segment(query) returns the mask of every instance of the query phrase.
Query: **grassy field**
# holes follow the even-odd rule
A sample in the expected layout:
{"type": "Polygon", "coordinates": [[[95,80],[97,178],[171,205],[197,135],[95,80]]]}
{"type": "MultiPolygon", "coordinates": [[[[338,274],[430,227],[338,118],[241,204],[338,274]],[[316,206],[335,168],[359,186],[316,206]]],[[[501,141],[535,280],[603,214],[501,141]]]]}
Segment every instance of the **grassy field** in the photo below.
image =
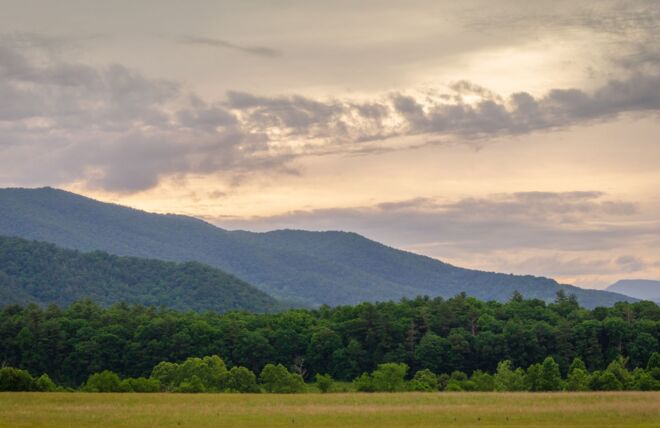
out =
{"type": "Polygon", "coordinates": [[[0,393],[0,427],[343,427],[435,427],[439,426],[460,427],[622,427],[660,427],[660,393],[625,392],[613,393],[481,393],[326,394],[279,395],[199,394],[115,394],[55,393],[0,393]]]}

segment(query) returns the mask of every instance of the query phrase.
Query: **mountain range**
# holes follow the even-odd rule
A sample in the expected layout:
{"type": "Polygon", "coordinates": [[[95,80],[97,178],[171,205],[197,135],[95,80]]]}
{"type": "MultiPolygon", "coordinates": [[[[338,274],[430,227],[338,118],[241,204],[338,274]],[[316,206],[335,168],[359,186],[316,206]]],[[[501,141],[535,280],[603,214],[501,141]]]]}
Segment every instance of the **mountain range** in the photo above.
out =
{"type": "Polygon", "coordinates": [[[624,294],[639,299],[655,301],[655,302],[660,304],[660,281],[654,280],[632,279],[618,281],[607,288],[608,291],[624,294]]]}
{"type": "Polygon", "coordinates": [[[148,258],[179,262],[195,261],[221,269],[251,284],[279,300],[292,304],[309,306],[351,304],[367,301],[395,300],[421,295],[450,297],[462,292],[483,300],[506,301],[517,291],[526,297],[552,301],[559,289],[574,295],[584,307],[609,306],[618,301],[632,301],[636,299],[612,292],[584,289],[559,283],[549,278],[488,272],[460,268],[435,259],[391,248],[354,233],[342,232],[313,232],[297,230],[281,230],[263,233],[226,230],[196,218],[171,214],[154,214],[118,205],[100,202],[80,195],[53,188],[25,189],[0,189],[0,235],[50,242],[62,247],[84,251],[100,250],[116,255],[148,258]]]}

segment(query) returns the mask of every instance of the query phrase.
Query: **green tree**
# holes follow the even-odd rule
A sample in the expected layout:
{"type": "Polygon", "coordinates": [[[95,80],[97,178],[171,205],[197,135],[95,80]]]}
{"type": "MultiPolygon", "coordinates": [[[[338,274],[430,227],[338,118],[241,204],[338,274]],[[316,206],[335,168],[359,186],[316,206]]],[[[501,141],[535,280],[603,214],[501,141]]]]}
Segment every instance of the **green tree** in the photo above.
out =
{"type": "Polygon", "coordinates": [[[163,361],[154,367],[151,373],[151,378],[158,380],[158,381],[165,390],[169,391],[173,391],[178,385],[177,381],[178,375],[178,364],[174,363],[168,362],[163,361]]]}
{"type": "Polygon", "coordinates": [[[276,365],[269,363],[263,369],[260,375],[260,380],[266,391],[274,393],[296,393],[303,392],[305,388],[304,381],[299,374],[290,373],[283,365],[279,364],[276,365]]]}
{"type": "Polygon", "coordinates": [[[332,360],[334,362],[335,374],[339,379],[348,380],[354,379],[356,377],[365,370],[368,364],[368,355],[360,343],[360,342],[352,338],[349,341],[346,347],[338,349],[333,353],[332,360]]]}
{"type": "Polygon", "coordinates": [[[584,363],[580,357],[575,357],[571,363],[568,370],[569,375],[573,370],[577,369],[581,369],[582,371],[587,372],[587,369],[584,363]]]}
{"type": "Polygon", "coordinates": [[[636,368],[632,373],[629,379],[628,388],[626,388],[632,390],[645,391],[660,390],[660,382],[656,381],[650,373],[641,368],[636,368]]]}
{"type": "Polygon", "coordinates": [[[627,385],[630,377],[630,372],[625,368],[627,360],[620,356],[608,364],[606,371],[612,373],[617,379],[624,389],[626,385],[627,385]]]}
{"type": "Polygon", "coordinates": [[[560,391],[563,387],[559,366],[552,357],[547,357],[542,364],[538,391],[560,391]]]}
{"type": "Polygon", "coordinates": [[[471,376],[470,380],[474,385],[474,390],[479,391],[493,391],[496,389],[495,384],[495,379],[493,375],[487,373],[480,370],[476,370],[471,376]]]}
{"type": "Polygon", "coordinates": [[[422,368],[426,368],[436,373],[440,373],[446,371],[450,368],[449,356],[451,349],[451,345],[448,340],[441,337],[431,332],[427,332],[422,338],[415,351],[415,358],[418,366],[422,368]]]}
{"type": "Polygon", "coordinates": [[[439,381],[437,375],[428,369],[424,369],[416,372],[413,378],[408,385],[408,389],[414,391],[418,391],[429,392],[438,391],[439,387],[439,381]]]}
{"type": "Polygon", "coordinates": [[[655,380],[657,387],[653,388],[655,389],[660,388],[660,353],[654,352],[650,357],[647,363],[647,373],[655,380]]]}
{"type": "Polygon", "coordinates": [[[497,367],[497,371],[494,377],[495,389],[497,391],[523,391],[527,389],[526,384],[526,377],[525,373],[521,368],[517,368],[514,372],[511,367],[512,365],[510,360],[504,360],[499,363],[497,367]]]}
{"type": "Polygon", "coordinates": [[[538,391],[543,391],[542,386],[542,377],[543,369],[540,363],[536,363],[531,365],[527,368],[526,379],[527,390],[535,392],[538,391]]]}
{"type": "Polygon", "coordinates": [[[566,389],[569,391],[588,391],[591,379],[589,373],[585,370],[578,367],[574,367],[570,372],[567,378],[566,383],[566,389]]]}
{"type": "Polygon", "coordinates": [[[176,381],[179,384],[186,382],[192,384],[192,377],[195,376],[200,380],[206,391],[221,391],[225,389],[228,376],[228,372],[224,361],[216,355],[199,358],[189,358],[179,365],[177,370],[176,381]]]}
{"type": "Polygon", "coordinates": [[[377,369],[372,374],[373,381],[375,390],[377,391],[392,392],[405,391],[405,377],[409,367],[403,363],[385,363],[379,365],[377,369]]]}
{"type": "Polygon", "coordinates": [[[656,352],[653,352],[650,356],[647,363],[646,368],[649,371],[656,369],[660,369],[660,353],[656,352]]]}
{"type": "Polygon", "coordinates": [[[312,334],[306,355],[306,360],[309,364],[310,369],[314,374],[328,370],[335,372],[333,356],[334,352],[342,347],[341,337],[334,331],[328,328],[324,327],[312,334]]]}
{"type": "Polygon", "coordinates": [[[659,347],[657,339],[647,332],[640,332],[636,337],[630,347],[630,355],[633,366],[641,367],[648,361],[651,356],[659,347]]]}
{"type": "Polygon", "coordinates": [[[622,390],[623,386],[614,374],[610,371],[597,371],[592,374],[591,379],[589,384],[589,388],[594,391],[611,391],[622,390]]]}

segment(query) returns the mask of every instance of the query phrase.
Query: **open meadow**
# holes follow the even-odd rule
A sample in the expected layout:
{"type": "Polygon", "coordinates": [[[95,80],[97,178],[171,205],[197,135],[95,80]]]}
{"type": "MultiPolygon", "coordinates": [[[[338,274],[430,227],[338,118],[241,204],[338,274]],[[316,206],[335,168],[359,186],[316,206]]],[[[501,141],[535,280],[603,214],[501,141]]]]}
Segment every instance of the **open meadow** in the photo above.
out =
{"type": "Polygon", "coordinates": [[[302,427],[399,427],[403,426],[426,427],[446,426],[459,427],[494,427],[498,426],[539,427],[660,427],[660,392],[592,392],[588,393],[428,393],[360,394],[356,393],[279,395],[275,394],[106,394],[80,393],[0,393],[0,427],[6,427],[302,427]]]}

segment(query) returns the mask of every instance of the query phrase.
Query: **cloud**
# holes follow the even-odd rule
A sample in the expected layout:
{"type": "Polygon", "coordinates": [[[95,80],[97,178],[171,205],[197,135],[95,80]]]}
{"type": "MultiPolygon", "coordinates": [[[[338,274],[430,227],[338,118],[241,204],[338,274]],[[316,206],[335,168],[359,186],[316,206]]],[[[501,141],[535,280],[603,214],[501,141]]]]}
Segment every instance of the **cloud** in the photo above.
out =
{"type": "Polygon", "coordinates": [[[78,183],[113,192],[135,192],[155,187],[162,178],[192,174],[221,174],[236,184],[248,174],[277,171],[295,172],[291,162],[300,156],[317,156],[329,154],[366,154],[409,149],[440,142],[469,142],[555,129],[610,119],[624,113],[656,114],[660,108],[660,74],[635,74],[623,79],[613,80],[592,91],[576,89],[554,89],[539,97],[521,91],[505,97],[467,80],[450,83],[446,89],[415,93],[392,93],[369,99],[317,99],[300,95],[262,96],[240,91],[229,91],[223,100],[210,101],[186,90],[178,82],[152,78],[119,64],[96,67],[87,64],[63,60],[56,50],[25,46],[50,46],[45,37],[11,35],[0,39],[0,161],[3,166],[0,178],[5,183],[26,185],[78,183]]]}
{"type": "MultiPolygon", "coordinates": [[[[321,101],[301,96],[262,97],[243,92],[228,92],[227,107],[236,113],[251,131],[269,134],[272,140],[295,137],[304,141],[317,141],[312,151],[320,152],[337,146],[404,136],[448,137],[470,140],[519,135],[546,130],[559,129],[579,124],[608,120],[620,114],[632,112],[657,112],[660,108],[660,75],[639,75],[623,80],[611,80],[601,87],[591,92],[574,89],[554,89],[539,98],[522,91],[505,98],[470,82],[462,81],[449,86],[450,92],[433,98],[396,93],[384,99],[360,105],[346,100],[321,101]],[[467,98],[477,95],[477,101],[471,101],[467,98]]],[[[353,144],[347,151],[357,149],[359,145],[353,144]]]]}
{"type": "Polygon", "coordinates": [[[211,217],[206,219],[224,228],[263,231],[288,228],[311,230],[344,230],[356,232],[389,245],[433,257],[465,267],[554,277],[566,282],[599,287],[613,282],[631,273],[652,277],[659,275],[657,260],[649,259],[660,247],[654,238],[660,235],[660,221],[643,221],[644,214],[636,203],[612,199],[600,191],[577,191],[573,192],[519,192],[453,200],[421,198],[389,202],[368,206],[294,211],[274,216],[249,218],[211,217]]]}
{"type": "Polygon", "coordinates": [[[162,177],[180,174],[254,170],[277,168],[282,159],[276,154],[266,156],[266,138],[256,132],[247,133],[242,128],[234,114],[217,103],[209,103],[187,93],[176,82],[149,78],[140,73],[120,65],[93,67],[85,64],[60,62],[58,58],[40,52],[28,54],[0,40],[0,136],[0,161],[3,166],[0,177],[5,182],[25,184],[84,182],[88,187],[118,192],[135,192],[156,186],[162,177]]]}
{"type": "Polygon", "coordinates": [[[220,39],[194,36],[182,36],[176,39],[178,43],[190,45],[200,45],[233,50],[257,56],[268,57],[278,57],[282,56],[282,51],[273,48],[261,46],[243,46],[220,39]]]}
{"type": "Polygon", "coordinates": [[[638,207],[633,203],[608,199],[602,192],[523,192],[447,201],[425,198],[383,203],[369,207],[342,208],[295,211],[277,216],[247,219],[214,219],[222,227],[266,230],[291,227],[316,230],[338,229],[355,231],[408,248],[423,248],[425,253],[440,256],[445,252],[468,251],[486,252],[507,249],[562,249],[579,251],[612,249],[620,245],[621,241],[660,234],[660,223],[633,223],[626,221],[638,214],[638,207]]]}

